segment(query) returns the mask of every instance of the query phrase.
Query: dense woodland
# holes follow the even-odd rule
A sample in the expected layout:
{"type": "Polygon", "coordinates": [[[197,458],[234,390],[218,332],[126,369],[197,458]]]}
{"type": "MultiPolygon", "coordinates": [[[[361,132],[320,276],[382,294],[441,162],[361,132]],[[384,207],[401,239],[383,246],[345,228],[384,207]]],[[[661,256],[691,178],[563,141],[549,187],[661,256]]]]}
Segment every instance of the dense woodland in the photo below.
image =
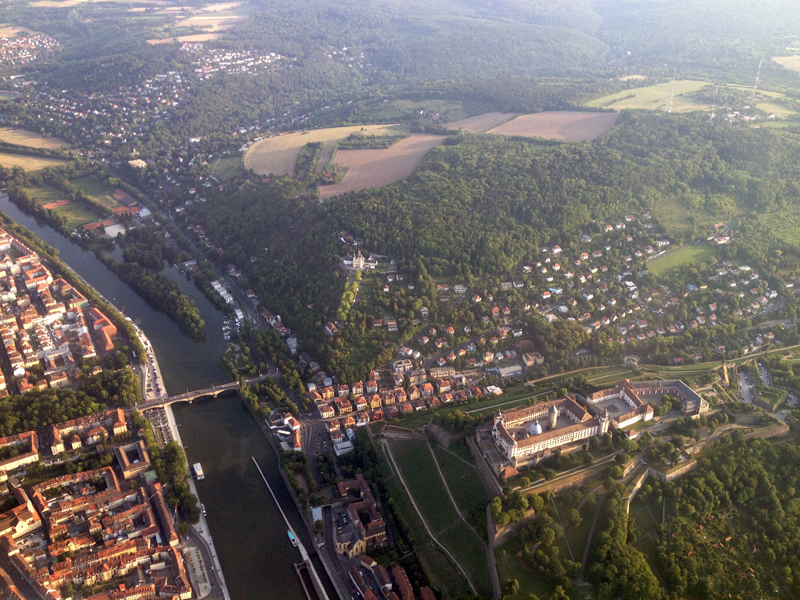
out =
{"type": "MultiPolygon", "coordinates": [[[[343,354],[364,344],[363,330],[349,328],[331,348],[320,329],[340,306],[345,283],[335,264],[345,250],[337,238],[340,231],[348,231],[369,250],[395,257],[418,288],[414,293],[402,291],[383,301],[386,313],[409,319],[423,305],[443,313],[473,309],[466,305],[439,306],[434,277],[455,275],[469,285],[486,278],[499,278],[538,254],[538,247],[559,243],[565,250],[577,246],[582,231],[598,230],[603,218],[654,207],[664,199],[685,205],[687,210],[715,217],[767,213],[798,206],[800,190],[797,185],[800,156],[800,137],[787,131],[739,128],[711,122],[701,115],[669,116],[646,113],[624,113],[613,130],[591,143],[548,143],[522,138],[459,134],[428,154],[419,169],[408,179],[383,188],[354,193],[321,205],[314,199],[302,195],[302,184],[284,179],[243,189],[197,206],[195,213],[211,238],[226,250],[222,258],[245,269],[245,283],[291,326],[298,328],[308,347],[336,373],[349,362],[343,354]]],[[[777,256],[778,241],[757,231],[744,217],[741,235],[727,253],[750,261],[766,274],[796,269],[800,249],[784,244],[777,256]]],[[[573,336],[563,336],[550,325],[535,320],[530,324],[557,365],[561,347],[565,358],[586,338],[579,327],[573,336]]],[[[687,241],[705,234],[701,219],[682,234],[687,241]]],[[[679,287],[694,276],[689,269],[664,280],[679,287]]],[[[369,316],[356,311],[357,305],[347,316],[358,324],[369,316]]],[[[659,355],[676,351],[670,342],[662,340],[659,355]]],[[[453,315],[455,321],[470,322],[476,317],[453,315]]],[[[368,344],[372,358],[387,359],[368,344]]],[[[611,357],[617,351],[610,347],[598,350],[611,357]]],[[[700,338],[696,341],[712,345],[713,338],[700,338]]]]}

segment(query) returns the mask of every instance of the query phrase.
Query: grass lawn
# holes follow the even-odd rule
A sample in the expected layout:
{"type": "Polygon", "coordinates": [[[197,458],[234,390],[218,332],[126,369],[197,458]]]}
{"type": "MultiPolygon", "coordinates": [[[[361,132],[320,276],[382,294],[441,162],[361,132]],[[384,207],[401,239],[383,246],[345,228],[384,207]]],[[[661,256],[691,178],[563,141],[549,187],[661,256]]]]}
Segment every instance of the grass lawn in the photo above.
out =
{"type": "Polygon", "coordinates": [[[668,273],[686,265],[695,264],[709,261],[712,257],[716,256],[717,250],[707,243],[702,243],[696,245],[686,246],[656,259],[648,263],[648,270],[656,275],[662,275],[668,273]]]}
{"type": "Polygon", "coordinates": [[[64,164],[68,161],[57,159],[48,158],[6,153],[0,153],[0,166],[7,168],[11,168],[17,166],[27,171],[35,171],[50,167],[59,166],[64,164]]]}
{"type": "Polygon", "coordinates": [[[88,223],[96,221],[103,217],[90,211],[88,208],[81,204],[73,202],[73,203],[53,209],[54,213],[67,219],[69,227],[76,228],[88,223]]]}
{"type": "Polygon", "coordinates": [[[644,422],[646,421],[640,421],[630,426],[623,428],[627,431],[642,431],[651,427],[656,424],[652,421],[644,422]]]}
{"type": "Polygon", "coordinates": [[[559,506],[559,512],[564,522],[564,528],[565,534],[574,555],[576,562],[580,562],[585,549],[594,515],[596,509],[596,505],[588,502],[581,510],[582,521],[576,526],[572,525],[564,519],[564,513],[566,512],[563,507],[559,506]],[[591,510],[587,509],[591,505],[591,510]]]}
{"type": "Polygon", "coordinates": [[[774,410],[777,406],[784,398],[787,394],[784,390],[776,388],[772,388],[761,385],[757,385],[756,390],[760,399],[770,404],[774,410]]]}
{"type": "Polygon", "coordinates": [[[219,158],[212,164],[211,174],[222,181],[228,181],[237,175],[243,166],[243,162],[241,157],[232,156],[219,158]]]}
{"type": "Polygon", "coordinates": [[[23,191],[40,206],[53,202],[66,199],[66,195],[55,188],[45,184],[41,186],[23,188],[23,191]]]}
{"type": "Polygon", "coordinates": [[[105,184],[92,176],[88,176],[70,181],[75,188],[80,190],[88,197],[112,210],[120,206],[120,203],[113,199],[114,190],[109,187],[105,184]]]}
{"type": "MultiPolygon", "coordinates": [[[[613,108],[617,110],[628,109],[665,110],[672,90],[672,82],[668,82],[641,88],[631,89],[590,101],[586,105],[592,107],[602,107],[613,108]]],[[[690,96],[685,96],[697,91],[708,85],[707,82],[687,80],[674,82],[673,112],[690,112],[710,108],[705,104],[694,101],[690,96]]]]}
{"type": "MultiPolygon", "coordinates": [[[[101,216],[96,214],[83,204],[76,202],[72,202],[69,204],[51,209],[56,215],[66,218],[70,227],[75,228],[87,223],[97,221],[101,216]]],[[[65,199],[65,194],[57,189],[47,185],[24,188],[25,193],[40,206],[53,202],[65,199]]]]}
{"type": "Polygon", "coordinates": [[[542,598],[548,598],[554,593],[554,586],[537,576],[535,572],[525,561],[523,557],[527,550],[522,542],[516,538],[512,538],[495,549],[496,562],[501,586],[504,586],[507,581],[515,579],[520,583],[520,591],[515,595],[504,595],[504,599],[515,600],[527,600],[530,594],[535,594],[542,598]]]}

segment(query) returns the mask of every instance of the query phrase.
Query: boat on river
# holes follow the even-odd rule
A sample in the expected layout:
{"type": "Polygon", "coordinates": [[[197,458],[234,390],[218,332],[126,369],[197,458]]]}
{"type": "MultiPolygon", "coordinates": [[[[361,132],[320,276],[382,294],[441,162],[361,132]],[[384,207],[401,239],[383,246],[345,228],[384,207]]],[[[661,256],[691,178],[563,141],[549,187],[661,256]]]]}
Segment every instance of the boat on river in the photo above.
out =
{"type": "Polygon", "coordinates": [[[297,547],[297,541],[294,535],[291,530],[287,530],[287,533],[289,538],[291,542],[294,547],[297,547]]]}

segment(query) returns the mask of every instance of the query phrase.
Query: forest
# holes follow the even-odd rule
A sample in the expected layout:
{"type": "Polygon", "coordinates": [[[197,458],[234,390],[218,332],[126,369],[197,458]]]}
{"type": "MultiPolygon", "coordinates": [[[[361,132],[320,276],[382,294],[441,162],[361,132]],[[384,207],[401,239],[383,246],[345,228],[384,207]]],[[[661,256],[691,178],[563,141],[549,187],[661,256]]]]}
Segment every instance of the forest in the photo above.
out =
{"type": "MultiPolygon", "coordinates": [[[[448,138],[444,145],[430,152],[413,176],[389,186],[350,194],[324,204],[302,194],[302,184],[285,178],[255,185],[191,208],[209,235],[225,250],[222,259],[244,269],[246,287],[252,287],[271,309],[300,331],[309,349],[335,372],[349,361],[342,355],[366,344],[363,332],[350,328],[331,348],[320,328],[338,310],[345,283],[335,264],[345,250],[337,239],[342,230],[352,235],[368,250],[393,257],[420,289],[381,299],[387,313],[406,319],[423,305],[440,312],[472,309],[467,305],[437,306],[435,277],[457,276],[468,284],[499,277],[536,255],[539,247],[558,243],[565,249],[576,247],[582,231],[599,231],[599,222],[615,214],[652,208],[665,200],[691,205],[695,214],[710,214],[709,218],[766,213],[797,206],[800,137],[790,132],[727,126],[696,115],[663,117],[653,113],[623,113],[614,129],[591,143],[560,143],[462,133],[448,138]]],[[[752,219],[741,218],[743,234],[728,252],[769,272],[796,264],[800,249],[784,244],[779,263],[771,266],[777,245],[768,236],[751,233],[752,219]]],[[[705,234],[700,219],[681,234],[687,241],[705,234]]],[[[358,324],[369,316],[354,312],[347,315],[358,324]]],[[[678,271],[675,284],[694,276],[678,271]]],[[[555,332],[552,354],[562,343],[555,332]]],[[[542,324],[544,337],[552,326],[542,324]]],[[[660,352],[674,352],[667,344],[660,352]]],[[[565,355],[576,346],[566,345],[565,355]]]]}

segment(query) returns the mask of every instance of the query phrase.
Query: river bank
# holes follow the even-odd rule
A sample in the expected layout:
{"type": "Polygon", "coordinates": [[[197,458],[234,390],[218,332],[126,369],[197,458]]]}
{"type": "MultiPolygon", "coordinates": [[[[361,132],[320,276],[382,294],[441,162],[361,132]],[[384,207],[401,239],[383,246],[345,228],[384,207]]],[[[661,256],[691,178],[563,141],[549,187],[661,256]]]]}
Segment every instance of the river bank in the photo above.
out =
{"type": "MultiPolygon", "coordinates": [[[[203,536],[217,534],[208,559],[204,554],[205,565],[215,565],[231,592],[217,597],[241,600],[305,600],[294,565],[300,558],[286,535],[286,528],[249,457],[255,456],[299,535],[307,535],[281,477],[278,461],[239,398],[193,403],[177,409],[172,429],[179,432],[190,463],[201,462],[207,474],[205,481],[197,482],[194,489],[208,510],[202,533],[193,531],[189,535],[198,548],[203,548],[203,536]],[[206,406],[216,408],[218,412],[203,410],[206,406]]],[[[151,344],[161,388],[171,395],[202,388],[230,380],[221,369],[221,357],[227,346],[221,329],[225,318],[196,287],[177,272],[167,271],[198,307],[207,325],[207,335],[203,341],[192,341],[164,314],[156,312],[90,252],[84,250],[44,223],[22,212],[7,199],[0,198],[0,210],[59,252],[61,260],[83,280],[134,322],[151,344]]]]}

